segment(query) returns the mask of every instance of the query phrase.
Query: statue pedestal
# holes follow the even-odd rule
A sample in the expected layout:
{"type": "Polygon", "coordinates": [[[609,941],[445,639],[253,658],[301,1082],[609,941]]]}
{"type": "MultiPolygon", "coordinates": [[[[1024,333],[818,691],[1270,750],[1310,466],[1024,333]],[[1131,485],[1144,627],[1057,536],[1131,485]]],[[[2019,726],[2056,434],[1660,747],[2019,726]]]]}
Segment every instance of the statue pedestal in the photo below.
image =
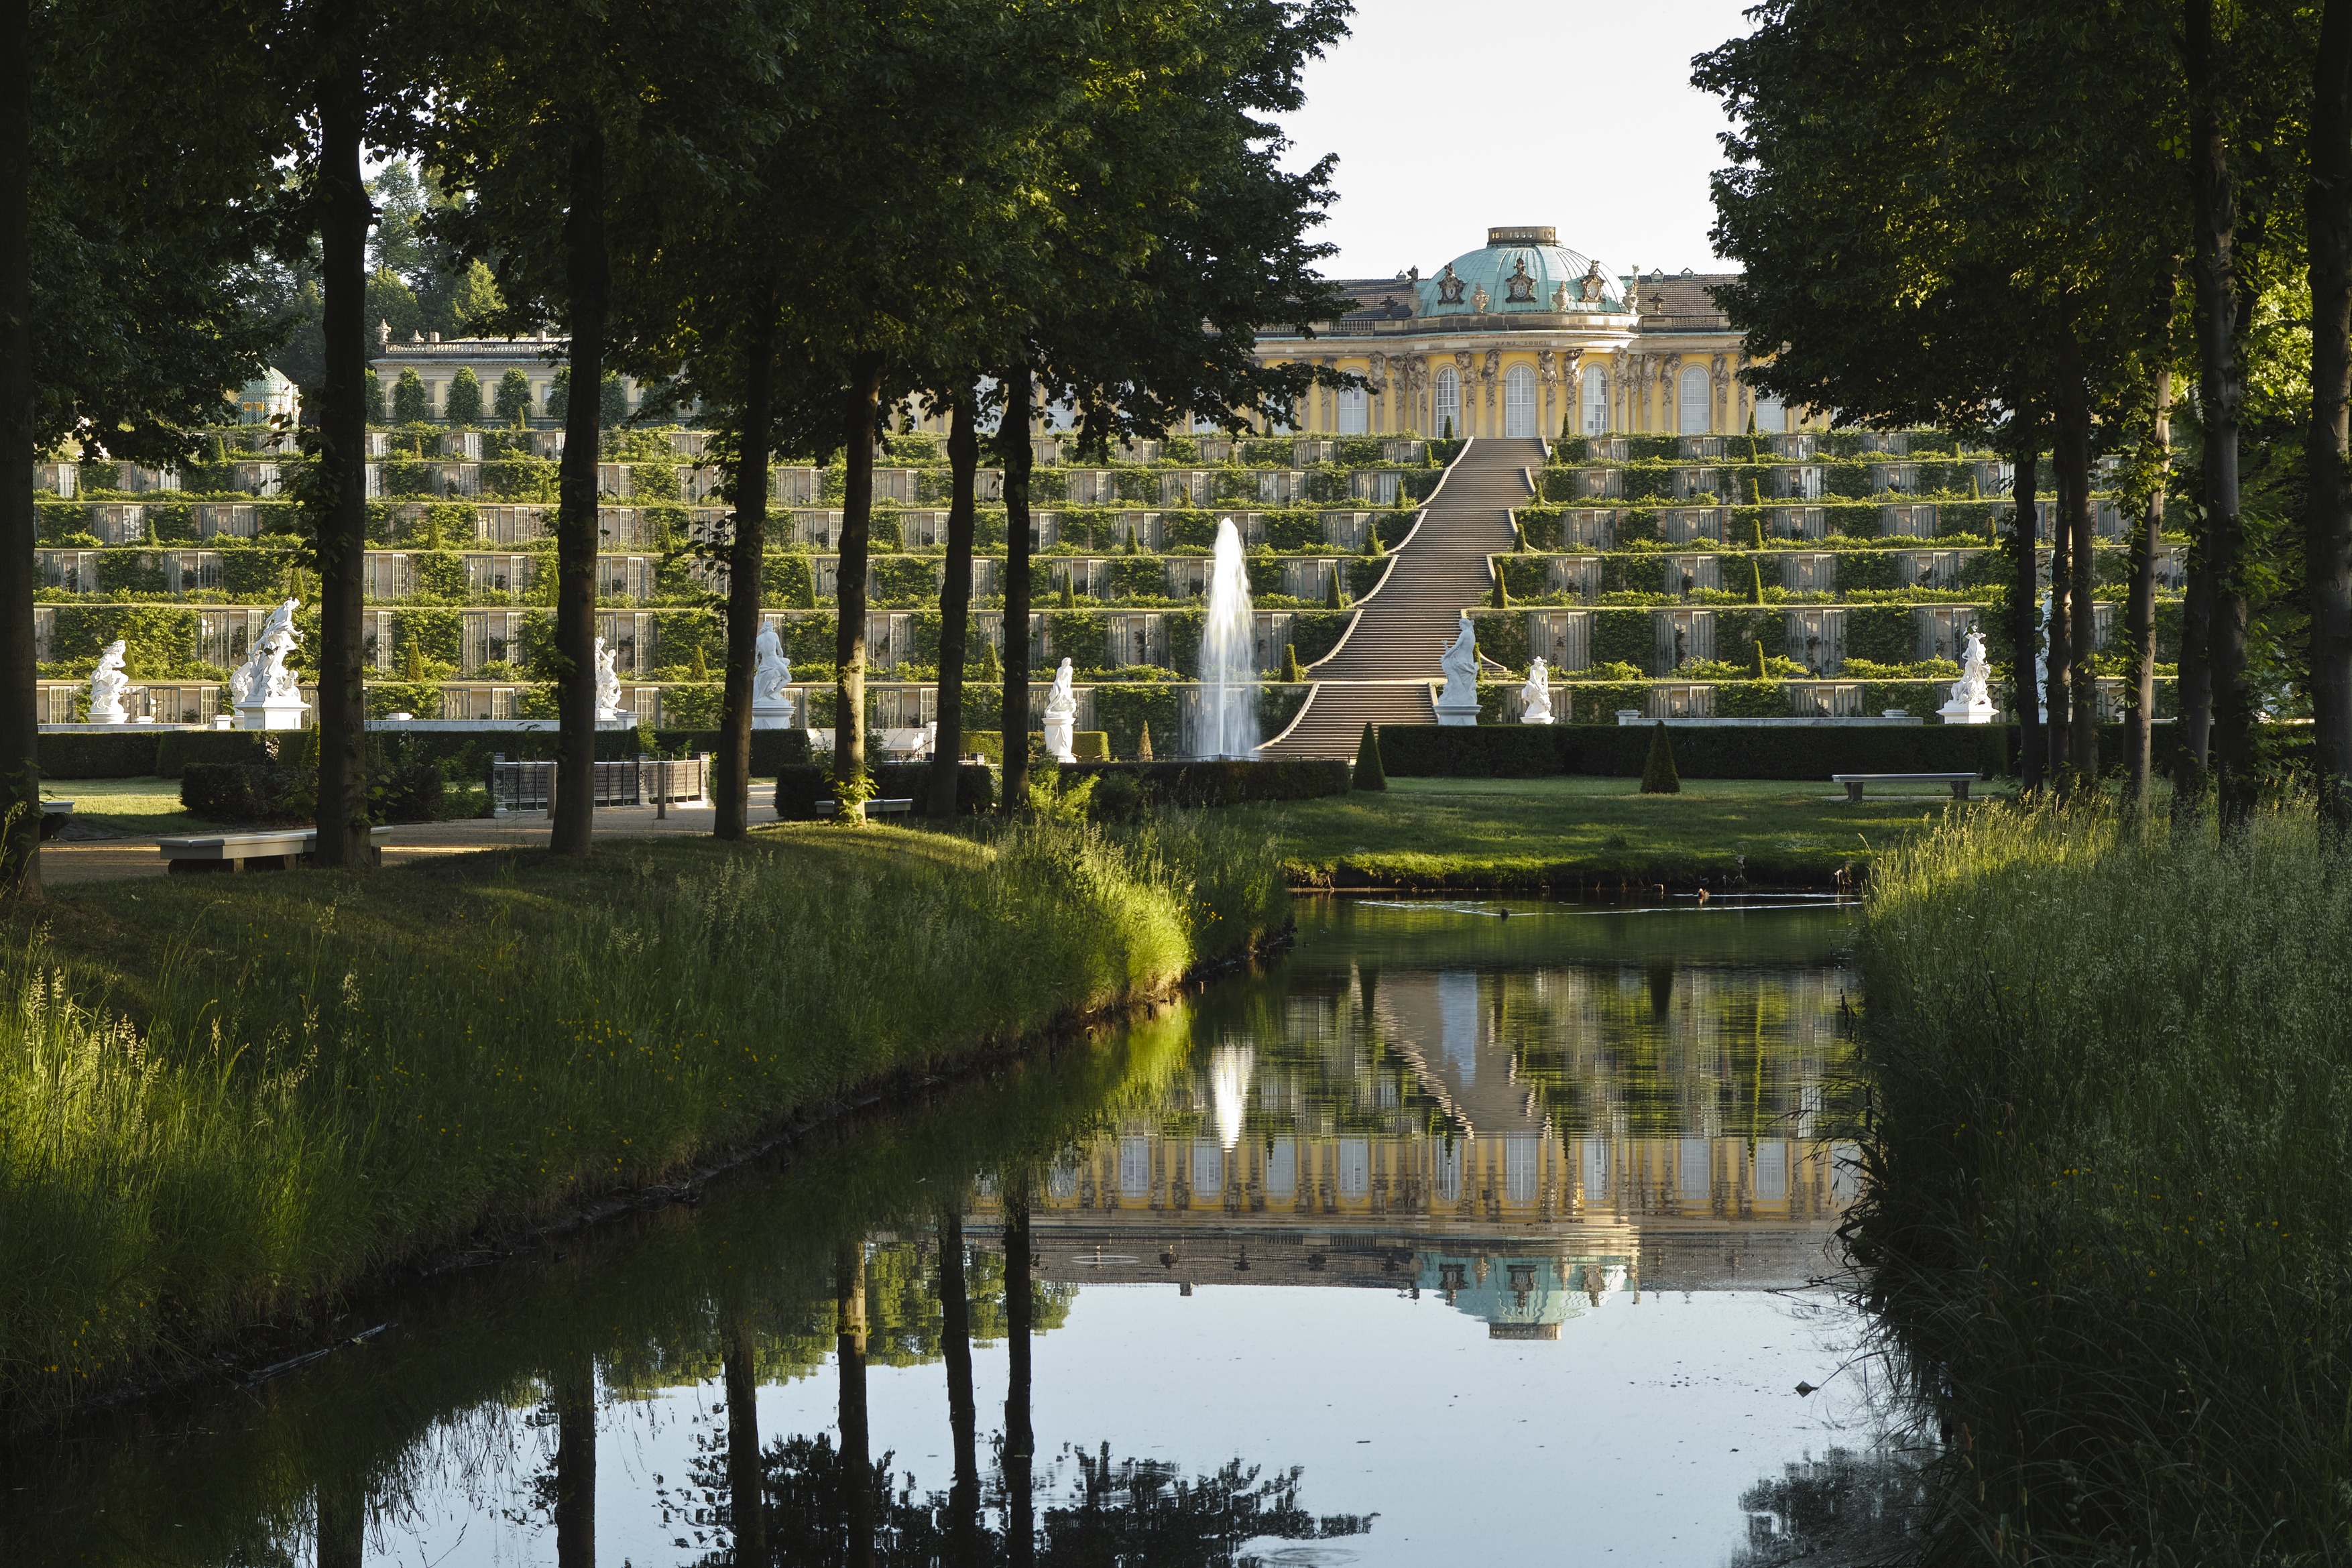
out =
{"type": "Polygon", "coordinates": [[[120,725],[128,723],[127,713],[119,696],[111,696],[92,701],[86,722],[91,724],[120,725]]]}
{"type": "Polygon", "coordinates": [[[303,717],[310,706],[299,697],[291,695],[276,698],[250,701],[236,706],[237,729],[260,731],[294,730],[303,727],[303,717]]]}
{"type": "Polygon", "coordinates": [[[1519,721],[1526,725],[1552,725],[1555,721],[1555,717],[1552,714],[1547,713],[1539,716],[1532,715],[1524,715],[1519,721]]]}
{"type": "Polygon", "coordinates": [[[764,701],[755,696],[751,706],[751,726],[754,730],[782,729],[793,727],[793,710],[790,696],[785,696],[771,701],[764,701]]]}
{"type": "Polygon", "coordinates": [[[1980,695],[1968,700],[1956,695],[1939,708],[1938,715],[1946,724],[1980,725],[1993,723],[1996,710],[1989,698],[1980,695]]]}
{"type": "Polygon", "coordinates": [[[1475,696],[1465,702],[1459,699],[1450,700],[1441,696],[1434,705],[1437,721],[1441,727],[1475,727],[1478,722],[1479,707],[1475,696]]]}
{"type": "Polygon", "coordinates": [[[1048,717],[1043,727],[1045,747],[1049,756],[1058,762],[1067,763],[1076,762],[1073,747],[1074,744],[1075,719],[1048,717]]]}

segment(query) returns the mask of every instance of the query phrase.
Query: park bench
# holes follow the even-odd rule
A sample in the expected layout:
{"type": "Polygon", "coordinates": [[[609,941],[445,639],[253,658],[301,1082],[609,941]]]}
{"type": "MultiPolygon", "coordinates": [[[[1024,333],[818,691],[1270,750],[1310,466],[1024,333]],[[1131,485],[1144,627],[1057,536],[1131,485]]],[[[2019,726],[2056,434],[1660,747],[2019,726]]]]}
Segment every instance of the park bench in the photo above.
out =
{"type": "Polygon", "coordinates": [[[1864,787],[1869,784],[1948,785],[1956,800],[1968,800],[1969,786],[1979,776],[1971,772],[1920,772],[1916,773],[1856,774],[1832,775],[1832,782],[1845,786],[1848,803],[1859,803],[1864,799],[1864,787]]]}
{"type": "Polygon", "coordinates": [[[47,840],[57,838],[67,825],[74,811],[75,800],[46,800],[42,801],[42,818],[38,831],[40,839],[47,840]]]}
{"type": "MultiPolygon", "coordinates": [[[[316,849],[317,830],[296,828],[271,831],[163,838],[158,846],[166,862],[166,873],[186,873],[285,869],[309,860],[316,849]]],[[[369,859],[380,864],[382,847],[392,831],[388,826],[371,829],[369,859]]]]}
{"type": "MultiPolygon", "coordinates": [[[[870,799],[864,804],[866,815],[886,814],[910,814],[913,807],[913,800],[911,797],[870,799]]],[[[820,817],[831,817],[836,809],[836,802],[830,798],[818,800],[814,802],[814,809],[820,817]]]]}

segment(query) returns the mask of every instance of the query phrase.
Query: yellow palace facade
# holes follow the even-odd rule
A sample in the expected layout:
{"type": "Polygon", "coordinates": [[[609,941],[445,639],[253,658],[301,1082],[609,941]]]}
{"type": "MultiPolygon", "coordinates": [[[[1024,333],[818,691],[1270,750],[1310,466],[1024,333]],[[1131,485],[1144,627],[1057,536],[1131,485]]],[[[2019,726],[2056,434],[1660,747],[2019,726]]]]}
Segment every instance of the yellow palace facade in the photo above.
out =
{"type": "Polygon", "coordinates": [[[1425,277],[1417,268],[1391,279],[1340,279],[1354,307],[1308,337],[1267,330],[1259,339],[1259,355],[1265,363],[1307,362],[1363,377],[1363,386],[1316,388],[1299,412],[1297,429],[1314,434],[1541,437],[1615,434],[1735,434],[1783,431],[1821,423],[1756,394],[1738,375],[1748,361],[1708,289],[1736,275],[1611,273],[1599,261],[1560,246],[1552,226],[1492,227],[1486,246],[1456,256],[1425,277]]]}

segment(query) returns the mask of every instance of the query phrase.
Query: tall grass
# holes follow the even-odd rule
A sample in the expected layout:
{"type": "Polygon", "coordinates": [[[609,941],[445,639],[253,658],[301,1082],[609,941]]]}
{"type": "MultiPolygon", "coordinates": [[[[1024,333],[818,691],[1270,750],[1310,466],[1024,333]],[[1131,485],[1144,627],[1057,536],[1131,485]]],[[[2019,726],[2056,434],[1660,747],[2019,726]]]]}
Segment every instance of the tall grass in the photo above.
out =
{"type": "Polygon", "coordinates": [[[1865,1035],[1884,1103],[1865,1152],[1873,1180],[1850,1228],[1854,1255],[1912,1392],[1942,1429],[1943,1510],[1923,1551],[1927,1561],[2204,1564],[2343,1561],[2352,1556],[2352,861],[2324,849],[2309,812],[2266,814],[2240,846],[2155,827],[2147,837],[2109,815],[2030,810],[1962,814],[1881,861],[1871,882],[1862,960],[1869,1002],[1865,1035]]]}
{"type": "Polygon", "coordinates": [[[1262,832],[1199,815],[1156,819],[1114,835],[1072,823],[1013,828],[983,842],[890,831],[796,831],[732,849],[703,841],[608,845],[586,866],[525,859],[357,876],[322,874],[120,884],[55,903],[0,957],[0,1416],[54,1409],[153,1360],[193,1356],[244,1325],[313,1312],[366,1276],[488,1224],[519,1223],[682,1168],[805,1108],[1170,984],[1201,961],[1274,931],[1287,919],[1276,849],[1262,832]]]}

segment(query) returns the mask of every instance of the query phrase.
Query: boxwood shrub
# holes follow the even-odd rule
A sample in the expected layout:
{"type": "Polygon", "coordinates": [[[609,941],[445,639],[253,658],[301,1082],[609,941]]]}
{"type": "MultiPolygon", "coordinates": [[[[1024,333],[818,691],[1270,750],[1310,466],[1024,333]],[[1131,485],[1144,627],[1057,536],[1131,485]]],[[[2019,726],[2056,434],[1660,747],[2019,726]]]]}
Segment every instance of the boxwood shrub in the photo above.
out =
{"type": "MultiPolygon", "coordinates": [[[[1672,727],[1677,768],[1683,778],[1827,780],[1837,772],[1975,771],[1985,777],[2007,771],[2012,730],[1998,726],[1675,726],[1672,727]]],[[[1563,775],[1639,778],[1652,741],[1650,725],[1600,725],[1460,727],[1407,726],[1380,727],[1379,737],[1385,769],[1391,777],[1532,777],[1563,775]]]]}

